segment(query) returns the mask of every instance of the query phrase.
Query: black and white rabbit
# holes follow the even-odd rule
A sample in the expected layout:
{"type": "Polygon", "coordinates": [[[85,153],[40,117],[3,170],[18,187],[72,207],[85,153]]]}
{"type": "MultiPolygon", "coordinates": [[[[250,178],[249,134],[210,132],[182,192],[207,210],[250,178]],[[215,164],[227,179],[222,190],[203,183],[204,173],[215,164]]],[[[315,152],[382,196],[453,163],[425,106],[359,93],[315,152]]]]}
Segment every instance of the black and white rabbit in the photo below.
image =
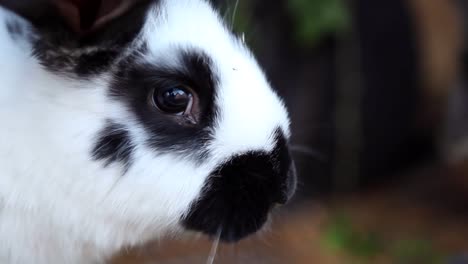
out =
{"type": "Polygon", "coordinates": [[[288,151],[289,119],[284,103],[271,88],[258,64],[242,40],[232,33],[209,3],[203,0],[155,0],[125,1],[35,0],[28,1],[0,0],[0,263],[100,263],[120,249],[188,230],[214,235],[221,229],[221,240],[236,241],[260,229],[274,205],[285,203],[292,195],[296,185],[294,165],[288,151]]]}

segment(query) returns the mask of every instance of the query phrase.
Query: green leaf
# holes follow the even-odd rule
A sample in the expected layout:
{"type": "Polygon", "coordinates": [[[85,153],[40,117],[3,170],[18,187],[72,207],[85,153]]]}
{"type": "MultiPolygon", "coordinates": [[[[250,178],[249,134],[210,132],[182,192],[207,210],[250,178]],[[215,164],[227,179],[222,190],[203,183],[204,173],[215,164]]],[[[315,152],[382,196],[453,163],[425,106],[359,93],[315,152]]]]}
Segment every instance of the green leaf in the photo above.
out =
{"type": "Polygon", "coordinates": [[[339,34],[346,31],[349,27],[350,23],[350,15],[343,0],[289,0],[288,3],[289,9],[293,17],[295,24],[295,33],[297,41],[306,45],[314,45],[327,34],[339,34]]]}

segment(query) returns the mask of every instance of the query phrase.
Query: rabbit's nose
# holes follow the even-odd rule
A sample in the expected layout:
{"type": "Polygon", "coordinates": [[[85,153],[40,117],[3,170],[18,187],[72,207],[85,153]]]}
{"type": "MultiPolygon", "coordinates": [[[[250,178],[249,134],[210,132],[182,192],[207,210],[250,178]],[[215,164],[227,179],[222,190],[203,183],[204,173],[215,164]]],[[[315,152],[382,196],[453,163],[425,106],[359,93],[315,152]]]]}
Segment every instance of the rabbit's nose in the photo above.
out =
{"type": "Polygon", "coordinates": [[[277,204],[285,204],[292,196],[296,187],[296,170],[290,154],[286,138],[279,131],[276,137],[274,150],[270,151],[254,151],[236,155],[213,171],[208,178],[200,198],[190,207],[182,222],[186,228],[202,232],[209,235],[216,235],[220,227],[224,228],[220,238],[225,241],[236,241],[258,230],[266,220],[271,209],[277,204]]]}

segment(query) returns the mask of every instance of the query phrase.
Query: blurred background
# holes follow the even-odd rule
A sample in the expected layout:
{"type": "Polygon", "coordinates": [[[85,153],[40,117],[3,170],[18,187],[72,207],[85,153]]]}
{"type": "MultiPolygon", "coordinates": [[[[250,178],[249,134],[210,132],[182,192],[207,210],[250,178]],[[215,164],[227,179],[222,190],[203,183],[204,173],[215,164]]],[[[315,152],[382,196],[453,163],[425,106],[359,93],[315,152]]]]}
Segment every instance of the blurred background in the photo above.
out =
{"type": "MultiPolygon", "coordinates": [[[[268,228],[254,237],[235,245],[221,245],[214,263],[357,263],[361,264],[372,263],[468,263],[468,41],[468,2],[463,0],[245,0],[214,1],[238,34],[243,34],[264,67],[271,81],[290,109],[293,135],[291,144],[299,175],[299,189],[294,201],[274,215],[268,228]]],[[[207,263],[212,240],[201,237],[178,241],[159,241],[140,248],[127,250],[115,258],[114,263],[207,263]]]]}

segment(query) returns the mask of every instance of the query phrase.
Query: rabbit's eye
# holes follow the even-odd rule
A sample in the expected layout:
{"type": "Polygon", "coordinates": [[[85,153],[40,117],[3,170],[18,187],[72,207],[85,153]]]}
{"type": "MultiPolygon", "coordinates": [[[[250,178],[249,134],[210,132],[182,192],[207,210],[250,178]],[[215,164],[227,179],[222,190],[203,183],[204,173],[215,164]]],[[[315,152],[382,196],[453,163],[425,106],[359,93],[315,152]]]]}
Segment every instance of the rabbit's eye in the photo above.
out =
{"type": "Polygon", "coordinates": [[[175,87],[167,89],[162,89],[154,93],[154,100],[158,108],[162,111],[166,113],[173,114],[183,114],[188,108],[192,101],[192,94],[183,87],[175,87]]]}
{"type": "Polygon", "coordinates": [[[152,96],[152,100],[155,106],[161,111],[167,114],[183,116],[187,123],[196,124],[197,122],[193,112],[195,96],[190,88],[183,86],[176,86],[162,89],[155,89],[152,96]]]}

